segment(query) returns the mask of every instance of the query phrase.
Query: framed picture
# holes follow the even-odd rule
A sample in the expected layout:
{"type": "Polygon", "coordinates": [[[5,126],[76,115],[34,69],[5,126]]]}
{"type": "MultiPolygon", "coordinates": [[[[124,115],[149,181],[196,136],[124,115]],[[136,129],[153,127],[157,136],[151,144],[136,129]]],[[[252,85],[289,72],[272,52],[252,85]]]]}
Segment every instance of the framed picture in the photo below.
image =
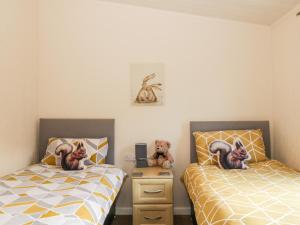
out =
{"type": "Polygon", "coordinates": [[[131,102],[136,105],[163,105],[164,101],[164,91],[165,87],[164,82],[164,65],[161,63],[137,63],[130,65],[131,83],[131,102]]]}

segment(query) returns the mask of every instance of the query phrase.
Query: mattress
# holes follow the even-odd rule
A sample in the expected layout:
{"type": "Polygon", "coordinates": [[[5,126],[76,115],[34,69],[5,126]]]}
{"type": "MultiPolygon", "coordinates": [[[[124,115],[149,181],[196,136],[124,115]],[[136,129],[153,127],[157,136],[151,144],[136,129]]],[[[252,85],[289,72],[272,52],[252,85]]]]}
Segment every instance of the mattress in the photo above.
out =
{"type": "Polygon", "coordinates": [[[300,224],[300,174],[277,161],[273,160],[251,164],[249,170],[223,170],[214,165],[204,166],[200,166],[197,164],[192,164],[185,170],[183,178],[189,195],[194,205],[195,215],[198,225],[203,224],[249,224],[253,225],[266,224],[300,224]]]}
{"type": "Polygon", "coordinates": [[[75,225],[79,224],[90,225],[95,224],[103,225],[106,217],[121,187],[125,174],[121,169],[108,165],[94,166],[85,170],[77,171],[65,171],[60,168],[36,164],[25,169],[0,178],[0,224],[13,225],[22,224],[27,225],[70,224],[75,225]]]}

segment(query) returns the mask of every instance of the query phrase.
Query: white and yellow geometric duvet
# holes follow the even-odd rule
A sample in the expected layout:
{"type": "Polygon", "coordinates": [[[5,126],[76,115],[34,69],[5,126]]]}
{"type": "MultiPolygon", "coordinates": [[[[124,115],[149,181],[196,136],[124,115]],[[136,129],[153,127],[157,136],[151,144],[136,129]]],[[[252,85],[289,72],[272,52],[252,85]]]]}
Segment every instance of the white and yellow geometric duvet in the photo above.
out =
{"type": "Polygon", "coordinates": [[[121,187],[125,173],[120,169],[107,165],[93,166],[85,170],[77,171],[65,171],[60,168],[38,164],[28,167],[27,169],[10,174],[0,179],[0,224],[15,225],[20,224],[25,225],[47,225],[51,224],[60,225],[67,224],[102,225],[121,187]]]}
{"type": "Polygon", "coordinates": [[[195,164],[191,164],[186,170],[184,174],[184,182],[190,197],[194,205],[195,213],[198,225],[206,224],[231,225],[242,224],[253,225],[278,224],[283,225],[300,224],[300,174],[281,163],[273,160],[263,162],[250,164],[250,169],[244,170],[227,170],[221,169],[214,165],[202,166],[195,164]]]}

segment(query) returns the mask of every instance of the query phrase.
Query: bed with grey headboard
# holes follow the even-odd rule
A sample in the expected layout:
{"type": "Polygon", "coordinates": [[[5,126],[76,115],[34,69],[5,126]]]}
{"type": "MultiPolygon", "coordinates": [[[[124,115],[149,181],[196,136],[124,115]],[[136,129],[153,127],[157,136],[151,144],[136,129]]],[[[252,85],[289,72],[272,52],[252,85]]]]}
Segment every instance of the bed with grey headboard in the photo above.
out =
{"type": "MultiPolygon", "coordinates": [[[[271,147],[270,136],[269,121],[191,121],[190,124],[190,163],[197,163],[197,158],[195,141],[194,139],[193,132],[198,131],[208,132],[209,131],[235,130],[241,130],[260,129],[262,130],[266,153],[267,157],[271,158],[271,147]]],[[[194,209],[192,202],[191,203],[191,213],[193,220],[194,224],[196,224],[194,209]]]]}
{"type": "MultiPolygon", "coordinates": [[[[39,162],[45,154],[49,138],[54,137],[77,138],[93,138],[108,137],[109,148],[108,153],[106,160],[106,164],[114,164],[114,152],[115,130],[115,123],[114,119],[40,119],[39,132],[39,141],[38,156],[39,162]]],[[[111,209],[105,221],[105,225],[111,224],[115,214],[115,203],[111,208],[111,209]]]]}

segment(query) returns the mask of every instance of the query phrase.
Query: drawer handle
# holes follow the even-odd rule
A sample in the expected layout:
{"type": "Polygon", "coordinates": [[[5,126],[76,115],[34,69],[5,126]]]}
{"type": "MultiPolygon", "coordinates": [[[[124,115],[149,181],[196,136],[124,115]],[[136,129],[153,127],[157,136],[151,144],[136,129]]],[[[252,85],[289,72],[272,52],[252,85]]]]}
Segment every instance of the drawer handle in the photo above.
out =
{"type": "Polygon", "coordinates": [[[159,220],[163,218],[161,216],[155,217],[146,217],[145,215],[144,219],[149,220],[150,220],[154,221],[159,220]]]}
{"type": "Polygon", "coordinates": [[[151,194],[155,194],[163,192],[161,191],[163,190],[154,190],[148,191],[150,190],[145,190],[144,193],[151,194]]]}

